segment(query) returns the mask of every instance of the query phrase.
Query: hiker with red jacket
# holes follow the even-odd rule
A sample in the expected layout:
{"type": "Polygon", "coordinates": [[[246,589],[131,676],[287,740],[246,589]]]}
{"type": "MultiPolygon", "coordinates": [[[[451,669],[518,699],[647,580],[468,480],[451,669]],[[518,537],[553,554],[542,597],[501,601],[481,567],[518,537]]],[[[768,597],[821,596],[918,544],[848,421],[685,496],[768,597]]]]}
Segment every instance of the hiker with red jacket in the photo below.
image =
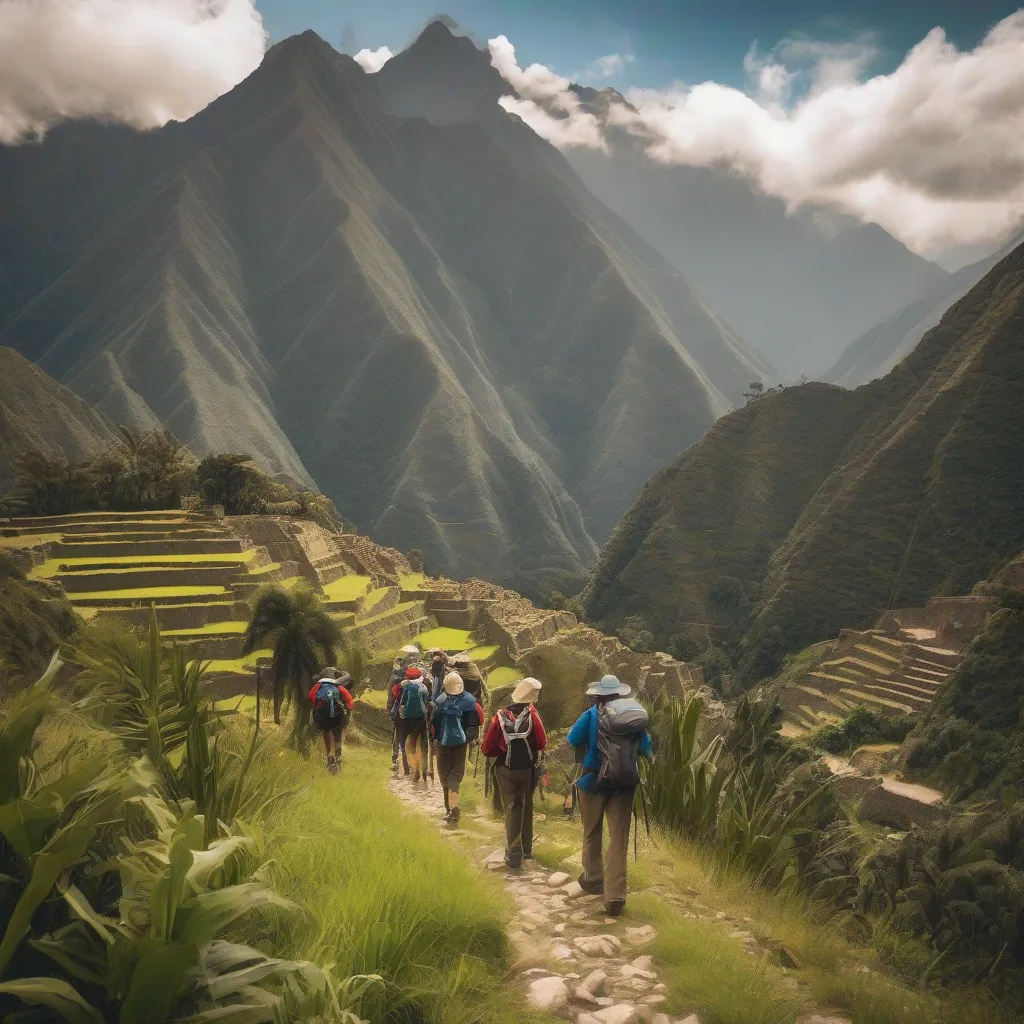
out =
{"type": "Polygon", "coordinates": [[[505,863],[512,871],[521,868],[522,860],[532,858],[533,820],[533,793],[536,785],[537,771],[546,746],[546,732],[535,705],[543,685],[531,676],[520,681],[512,692],[511,705],[498,711],[492,719],[482,742],[481,750],[485,756],[496,760],[495,775],[505,817],[506,838],[505,863]]]}
{"type": "Polygon", "coordinates": [[[333,774],[337,772],[341,759],[343,730],[347,727],[354,704],[350,691],[351,679],[350,674],[331,667],[321,670],[307,697],[313,706],[312,717],[314,724],[322,732],[327,759],[328,770],[333,774]]]}
{"type": "Polygon", "coordinates": [[[406,775],[411,772],[413,782],[426,781],[424,758],[426,753],[428,709],[430,702],[430,693],[424,682],[423,670],[418,665],[411,665],[406,670],[395,705],[397,712],[395,722],[400,744],[406,759],[406,775]]]}

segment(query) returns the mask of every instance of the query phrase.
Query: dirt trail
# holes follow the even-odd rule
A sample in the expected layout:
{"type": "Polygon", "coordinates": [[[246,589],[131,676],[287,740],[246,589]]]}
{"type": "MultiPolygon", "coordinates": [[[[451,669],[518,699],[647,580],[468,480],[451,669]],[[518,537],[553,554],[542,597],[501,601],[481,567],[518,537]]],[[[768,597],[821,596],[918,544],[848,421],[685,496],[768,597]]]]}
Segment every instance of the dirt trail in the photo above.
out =
{"type": "MultiPolygon", "coordinates": [[[[587,895],[567,873],[547,871],[531,860],[521,872],[510,872],[504,867],[503,848],[487,844],[476,851],[481,869],[504,873],[506,890],[516,909],[508,934],[520,955],[521,972],[517,976],[526,1000],[536,1007],[581,1024],[700,1024],[696,1013],[672,1018],[658,1008],[666,1002],[665,987],[645,947],[657,936],[652,925],[631,925],[627,920],[606,917],[600,896],[587,895]]],[[[393,793],[434,821],[442,834],[454,838],[470,834],[467,830],[449,829],[443,819],[444,810],[441,789],[435,784],[415,784],[400,776],[391,782],[393,793]]],[[[473,834],[484,831],[495,845],[503,838],[500,824],[486,814],[472,814],[473,834]]]]}

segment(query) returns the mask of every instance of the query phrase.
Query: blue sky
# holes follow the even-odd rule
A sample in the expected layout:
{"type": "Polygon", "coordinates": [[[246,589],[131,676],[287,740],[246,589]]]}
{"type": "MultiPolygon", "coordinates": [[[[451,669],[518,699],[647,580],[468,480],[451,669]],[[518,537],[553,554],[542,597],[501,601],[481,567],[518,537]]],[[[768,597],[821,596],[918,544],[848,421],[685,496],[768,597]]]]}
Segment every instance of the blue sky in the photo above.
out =
{"type": "Polygon", "coordinates": [[[635,59],[612,85],[660,86],[677,79],[690,83],[712,79],[728,84],[742,81],[742,58],[755,39],[763,50],[794,34],[830,41],[845,41],[865,32],[875,33],[882,53],[877,70],[888,70],[933,27],[940,24],[961,48],[972,48],[992,24],[1016,10],[1021,4],[1010,0],[863,0],[853,3],[830,0],[503,0],[256,0],[272,41],[311,27],[337,47],[347,24],[351,26],[360,47],[402,49],[429,18],[444,11],[482,39],[505,33],[516,47],[520,64],[537,61],[569,76],[584,71],[593,59],[614,52],[634,54],[635,59]]]}

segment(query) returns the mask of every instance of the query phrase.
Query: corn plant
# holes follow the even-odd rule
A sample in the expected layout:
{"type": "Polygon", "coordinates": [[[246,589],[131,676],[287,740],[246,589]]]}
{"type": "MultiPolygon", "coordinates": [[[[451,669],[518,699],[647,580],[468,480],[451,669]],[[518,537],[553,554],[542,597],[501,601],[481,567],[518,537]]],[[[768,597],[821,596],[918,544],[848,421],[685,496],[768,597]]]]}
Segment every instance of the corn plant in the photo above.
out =
{"type": "Polygon", "coordinates": [[[717,736],[704,746],[699,739],[700,718],[703,705],[701,698],[695,695],[685,702],[658,702],[653,717],[657,748],[654,763],[646,766],[644,782],[653,818],[664,827],[695,839],[706,839],[714,832],[722,786],[726,776],[718,765],[724,742],[717,736]]]}

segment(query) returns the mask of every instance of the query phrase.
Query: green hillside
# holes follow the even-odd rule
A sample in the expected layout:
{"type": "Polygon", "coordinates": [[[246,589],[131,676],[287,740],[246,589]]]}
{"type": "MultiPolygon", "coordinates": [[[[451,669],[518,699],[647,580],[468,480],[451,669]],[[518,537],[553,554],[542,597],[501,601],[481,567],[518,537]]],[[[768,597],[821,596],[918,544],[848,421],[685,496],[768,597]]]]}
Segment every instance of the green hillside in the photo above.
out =
{"type": "Polygon", "coordinates": [[[646,618],[657,642],[665,645],[673,635],[711,628],[712,639],[743,640],[738,659],[747,682],[775,671],[780,653],[837,635],[840,629],[870,627],[885,609],[923,604],[929,596],[967,593],[1024,546],[1024,497],[1019,470],[1024,438],[1020,344],[1024,311],[1024,247],[1018,247],[952,308],[907,359],[886,376],[852,392],[817,384],[767,395],[717,423],[705,438],[650,482],[607,546],[584,597],[588,613],[608,628],[618,628],[632,614],[646,618]]]}

